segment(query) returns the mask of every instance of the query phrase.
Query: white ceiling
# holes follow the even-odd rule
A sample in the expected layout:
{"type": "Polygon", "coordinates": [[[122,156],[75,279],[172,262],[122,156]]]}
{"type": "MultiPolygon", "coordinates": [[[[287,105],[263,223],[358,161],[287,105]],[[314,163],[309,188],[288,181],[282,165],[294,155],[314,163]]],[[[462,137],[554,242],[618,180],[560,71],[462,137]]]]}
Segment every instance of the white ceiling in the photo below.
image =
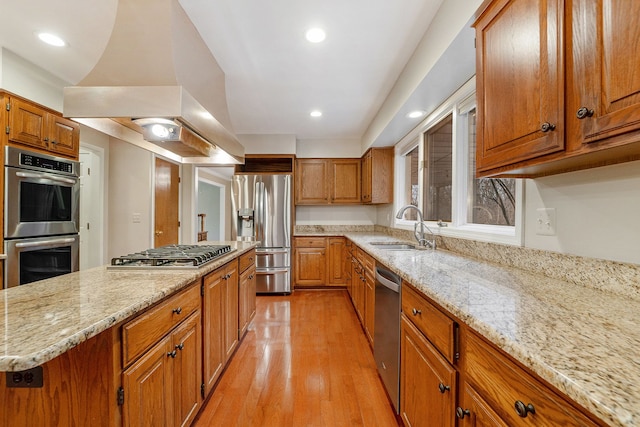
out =
{"type": "MultiPolygon", "coordinates": [[[[243,0],[179,0],[226,74],[228,109],[235,132],[239,134],[294,134],[298,139],[319,138],[360,138],[375,115],[418,44],[443,0],[326,0],[322,1],[290,0],[251,1],[243,0]],[[310,44],[304,38],[305,30],[318,24],[327,31],[327,39],[322,44],[310,44]],[[313,108],[323,110],[323,117],[314,119],[308,115],[313,108]]],[[[115,20],[117,0],[0,0],[3,22],[0,28],[0,44],[71,84],[77,83],[91,70],[105,47],[115,20]],[[43,30],[57,33],[69,42],[67,47],[56,50],[37,41],[35,33],[43,30]]]]}

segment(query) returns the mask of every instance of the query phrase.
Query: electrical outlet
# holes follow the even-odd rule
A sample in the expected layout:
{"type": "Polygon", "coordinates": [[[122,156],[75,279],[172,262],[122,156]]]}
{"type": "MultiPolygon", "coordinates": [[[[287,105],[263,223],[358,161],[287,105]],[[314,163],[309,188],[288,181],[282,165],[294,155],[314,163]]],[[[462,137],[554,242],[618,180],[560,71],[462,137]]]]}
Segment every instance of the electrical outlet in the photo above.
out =
{"type": "Polygon", "coordinates": [[[556,208],[537,208],[536,229],[536,235],[543,235],[552,236],[556,235],[556,208]]]}
{"type": "Polygon", "coordinates": [[[43,387],[43,368],[40,366],[23,371],[13,372],[6,372],[6,387],[15,388],[39,388],[43,387]]]}
{"type": "Polygon", "coordinates": [[[141,221],[141,214],[139,213],[133,213],[132,216],[132,222],[135,223],[140,223],[141,221]]]}

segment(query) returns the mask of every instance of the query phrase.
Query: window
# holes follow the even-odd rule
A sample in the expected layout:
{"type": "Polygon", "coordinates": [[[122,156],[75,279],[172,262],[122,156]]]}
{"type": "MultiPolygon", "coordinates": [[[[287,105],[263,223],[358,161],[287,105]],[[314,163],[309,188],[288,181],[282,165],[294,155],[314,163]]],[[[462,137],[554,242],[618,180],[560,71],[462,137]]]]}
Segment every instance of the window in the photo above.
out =
{"type": "MultiPolygon", "coordinates": [[[[516,244],[521,244],[521,229],[518,215],[521,205],[522,183],[515,179],[503,179],[475,178],[476,115],[475,96],[475,82],[473,78],[427,118],[395,147],[398,154],[397,172],[405,175],[401,192],[404,196],[395,207],[396,211],[404,204],[413,204],[421,209],[425,221],[434,222],[428,226],[439,234],[516,244]]],[[[412,228],[417,218],[415,211],[406,211],[404,218],[394,223],[401,228],[412,228]]]]}

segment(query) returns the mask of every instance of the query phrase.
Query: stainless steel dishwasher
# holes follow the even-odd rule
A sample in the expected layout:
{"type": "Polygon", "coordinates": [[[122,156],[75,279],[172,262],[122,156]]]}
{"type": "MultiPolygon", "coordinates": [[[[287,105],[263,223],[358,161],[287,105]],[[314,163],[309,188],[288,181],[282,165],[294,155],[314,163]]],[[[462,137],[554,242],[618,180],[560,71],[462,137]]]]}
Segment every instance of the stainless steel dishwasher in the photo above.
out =
{"type": "Polygon", "coordinates": [[[393,404],[395,411],[399,414],[399,369],[400,347],[400,317],[401,303],[400,299],[401,279],[398,275],[381,266],[376,266],[375,293],[375,314],[374,337],[374,356],[379,374],[382,379],[387,392],[393,404]]]}

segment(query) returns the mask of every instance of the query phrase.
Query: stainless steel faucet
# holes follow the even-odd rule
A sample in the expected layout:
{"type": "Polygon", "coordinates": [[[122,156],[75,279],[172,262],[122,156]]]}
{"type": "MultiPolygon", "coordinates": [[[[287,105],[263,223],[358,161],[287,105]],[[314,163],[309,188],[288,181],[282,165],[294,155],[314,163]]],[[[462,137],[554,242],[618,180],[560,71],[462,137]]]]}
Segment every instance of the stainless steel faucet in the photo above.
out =
{"type": "Polygon", "coordinates": [[[418,216],[418,220],[414,227],[414,235],[419,245],[427,248],[436,249],[436,244],[435,235],[429,227],[424,223],[423,219],[423,215],[420,209],[414,205],[409,204],[404,206],[397,212],[396,217],[398,219],[402,219],[404,214],[406,210],[412,209],[416,211],[418,216]],[[425,239],[425,228],[432,237],[433,235],[433,239],[425,239]]]}

